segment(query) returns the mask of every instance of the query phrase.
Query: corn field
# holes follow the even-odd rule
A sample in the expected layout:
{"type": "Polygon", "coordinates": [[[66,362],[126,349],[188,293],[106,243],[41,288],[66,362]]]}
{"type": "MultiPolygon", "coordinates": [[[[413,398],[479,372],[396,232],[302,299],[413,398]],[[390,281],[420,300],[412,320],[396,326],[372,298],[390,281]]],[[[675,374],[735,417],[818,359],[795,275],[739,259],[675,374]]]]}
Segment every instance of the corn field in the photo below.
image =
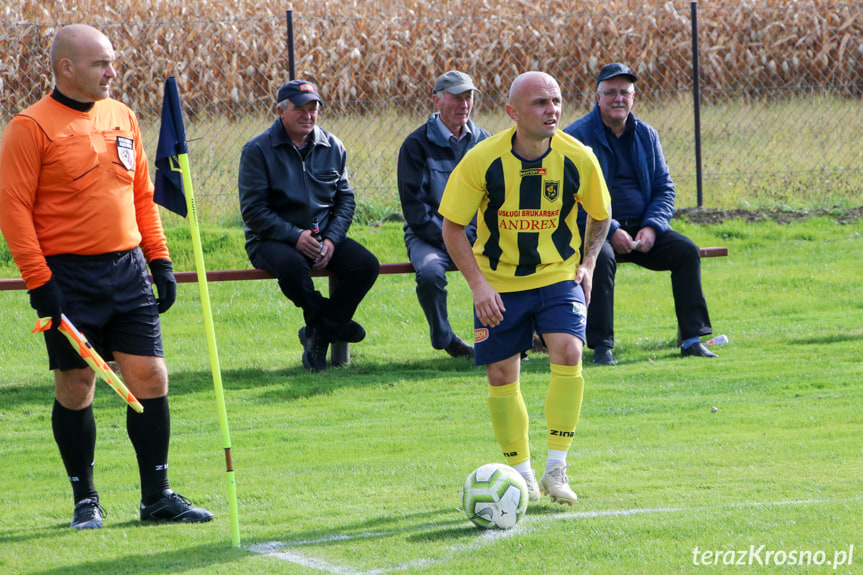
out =
{"type": "MultiPolygon", "coordinates": [[[[474,117],[493,132],[508,125],[501,108],[513,77],[526,70],[544,70],[557,78],[565,96],[564,125],[592,108],[596,72],[608,61],[625,61],[639,74],[636,113],[659,129],[679,195],[678,206],[694,205],[692,4],[688,2],[640,2],[621,0],[507,2],[457,0],[430,2],[352,0],[292,3],[291,8],[295,75],[317,83],[326,103],[320,122],[347,143],[353,184],[362,200],[396,211],[395,160],[401,140],[432,111],[429,91],[435,77],[451,68],[471,73],[482,93],[474,117]]],[[[705,204],[720,207],[745,207],[751,200],[802,208],[812,202],[863,203],[861,160],[856,140],[863,127],[863,5],[828,1],[698,2],[697,3],[705,204]]],[[[185,111],[198,194],[212,202],[216,212],[236,221],[236,167],[242,143],[272,122],[274,93],[289,76],[286,7],[275,2],[119,0],[108,4],[87,0],[24,1],[3,8],[0,29],[0,125],[53,88],[47,52],[57,26],[81,21],[98,27],[111,38],[117,54],[119,73],[112,94],[136,109],[154,151],[164,77],[177,76],[185,111]]]]}

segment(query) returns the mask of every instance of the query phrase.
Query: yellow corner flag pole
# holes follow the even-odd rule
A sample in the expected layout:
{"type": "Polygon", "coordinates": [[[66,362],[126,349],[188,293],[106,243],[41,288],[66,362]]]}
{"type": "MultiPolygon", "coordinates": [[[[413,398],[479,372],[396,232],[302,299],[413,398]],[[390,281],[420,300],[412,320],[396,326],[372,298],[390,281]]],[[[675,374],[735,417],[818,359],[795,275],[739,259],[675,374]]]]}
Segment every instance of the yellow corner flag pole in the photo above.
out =
{"type": "Polygon", "coordinates": [[[237,496],[231,449],[231,442],[217,347],[214,328],[200,234],[197,224],[196,211],[193,194],[188,158],[188,154],[180,154],[179,158],[190,216],[189,218],[202,305],[204,313],[204,321],[210,355],[210,360],[225,455],[231,524],[232,542],[235,547],[240,547],[240,539],[237,496]]]}
{"type": "MultiPolygon", "coordinates": [[[[231,442],[219,361],[200,234],[198,226],[185,132],[176,79],[171,77],[166,80],[165,93],[159,148],[156,158],[157,170],[164,166],[173,173],[177,171],[175,160],[179,163],[179,171],[182,177],[182,189],[185,193],[185,207],[190,215],[189,220],[206,333],[220,425],[225,454],[231,525],[232,542],[235,547],[240,547],[240,537],[236,486],[231,451],[231,442]],[[170,151],[166,157],[159,156],[170,143],[170,151]],[[167,146],[163,146],[163,136],[167,146]]],[[[161,178],[157,171],[155,202],[165,205],[160,199],[160,183],[163,187],[174,174],[163,173],[161,178]]]]}

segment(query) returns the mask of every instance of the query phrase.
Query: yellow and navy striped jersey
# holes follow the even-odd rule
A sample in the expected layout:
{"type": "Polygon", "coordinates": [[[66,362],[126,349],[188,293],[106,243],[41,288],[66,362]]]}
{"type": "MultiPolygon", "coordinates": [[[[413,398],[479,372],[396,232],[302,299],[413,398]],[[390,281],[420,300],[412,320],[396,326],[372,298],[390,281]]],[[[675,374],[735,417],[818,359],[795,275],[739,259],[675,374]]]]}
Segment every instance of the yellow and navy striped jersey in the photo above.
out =
{"type": "Polygon", "coordinates": [[[581,240],[577,225],[578,201],[593,219],[604,220],[610,216],[610,198],[600,167],[592,150],[560,130],[551,138],[550,149],[543,157],[531,162],[520,158],[512,150],[513,127],[479,143],[463,158],[449,178],[439,209],[443,217],[464,226],[477,214],[477,240],[473,247],[474,255],[484,276],[498,292],[524,291],[575,278],[581,240]]]}

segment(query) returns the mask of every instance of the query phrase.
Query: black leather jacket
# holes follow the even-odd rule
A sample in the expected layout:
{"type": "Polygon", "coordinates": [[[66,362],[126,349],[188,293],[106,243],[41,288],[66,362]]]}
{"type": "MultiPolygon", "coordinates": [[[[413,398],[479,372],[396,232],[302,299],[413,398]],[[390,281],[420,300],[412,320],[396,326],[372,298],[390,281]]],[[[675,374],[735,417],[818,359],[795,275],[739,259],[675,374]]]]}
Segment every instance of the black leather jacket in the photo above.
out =
{"type": "Polygon", "coordinates": [[[355,207],[355,199],[346,168],[346,151],[340,140],[326,131],[316,126],[310,136],[312,149],[308,151],[305,160],[290,139],[281,122],[278,118],[267,130],[256,136],[243,147],[240,160],[238,182],[241,212],[244,219],[247,250],[253,249],[255,241],[273,240],[295,245],[303,230],[311,229],[313,220],[317,218],[322,238],[327,238],[337,245],[344,239],[352,221],[355,207]]]}

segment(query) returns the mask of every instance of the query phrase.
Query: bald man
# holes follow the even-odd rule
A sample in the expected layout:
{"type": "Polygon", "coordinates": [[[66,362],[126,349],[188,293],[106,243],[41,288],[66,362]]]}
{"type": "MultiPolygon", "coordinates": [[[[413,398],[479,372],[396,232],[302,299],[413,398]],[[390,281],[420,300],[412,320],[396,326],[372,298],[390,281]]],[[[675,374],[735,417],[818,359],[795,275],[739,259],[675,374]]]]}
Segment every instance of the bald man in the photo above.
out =
{"type": "Polygon", "coordinates": [[[167,370],[164,362],[159,316],[170,308],[176,298],[176,285],[158,209],[153,202],[153,190],[137,118],[127,106],[110,98],[111,83],[116,76],[114,50],[107,36],[87,25],[71,25],[57,31],[50,52],[55,85],[53,92],[15,117],[4,130],[0,144],[0,229],[27,286],[31,305],[39,316],[52,318],[52,329],[44,333],[50,369],[54,372],[55,398],[52,414],[53,433],[72,487],[74,505],[72,528],[99,529],[105,514],[93,480],[96,428],[92,405],[97,377],[57,329],[62,314],[69,318],[106,360],[115,360],[125,383],[145,408],[140,415],[127,407],[127,431],[138,458],[141,492],[140,515],[142,521],[203,522],[214,517],[170,489],[167,476],[170,429],[167,370]],[[148,266],[158,293],[156,298],[148,274],[148,266]]]}
{"type": "Polygon", "coordinates": [[[596,257],[608,230],[610,198],[599,166],[591,150],[558,130],[562,104],[561,90],[555,79],[542,72],[526,72],[513,81],[505,111],[516,125],[477,144],[455,169],[444,192],[440,210],[444,218],[443,235],[448,250],[472,290],[475,315],[475,363],[486,366],[488,381],[488,404],[494,433],[507,462],[524,476],[532,502],[545,493],[554,502],[571,506],[577,499],[567,480],[567,457],[580,414],[583,392],[582,361],[587,307],[596,257]],[[548,347],[551,375],[545,402],[548,453],[545,469],[538,486],[531,464],[528,438],[529,420],[519,384],[521,353],[531,347],[534,330],[543,337],[548,347]],[[588,212],[582,264],[579,255],[581,240],[577,225],[578,203],[588,212]],[[464,228],[478,214],[477,240],[472,248],[464,228]]]}

